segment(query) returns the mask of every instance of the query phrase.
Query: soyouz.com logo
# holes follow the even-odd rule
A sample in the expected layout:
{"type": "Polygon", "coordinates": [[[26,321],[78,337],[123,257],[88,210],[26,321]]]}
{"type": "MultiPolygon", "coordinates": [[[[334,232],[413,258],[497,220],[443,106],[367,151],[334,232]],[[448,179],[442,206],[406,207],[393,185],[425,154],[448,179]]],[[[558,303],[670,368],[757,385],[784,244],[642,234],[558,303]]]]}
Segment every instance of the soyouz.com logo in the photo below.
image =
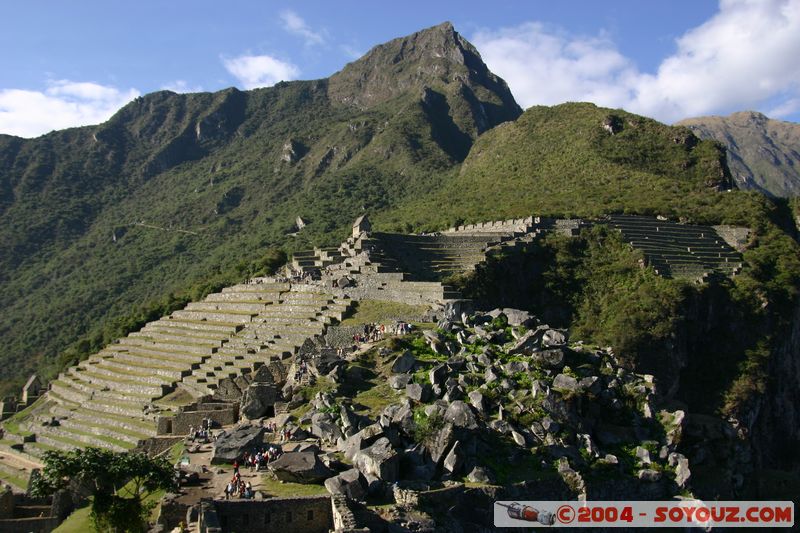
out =
{"type": "Polygon", "coordinates": [[[521,527],[544,526],[569,527],[618,527],[622,528],[641,527],[771,527],[794,527],[794,503],[790,501],[722,501],[706,502],[699,500],[681,500],[676,501],[499,501],[494,503],[494,526],[499,527],[521,527]]]}

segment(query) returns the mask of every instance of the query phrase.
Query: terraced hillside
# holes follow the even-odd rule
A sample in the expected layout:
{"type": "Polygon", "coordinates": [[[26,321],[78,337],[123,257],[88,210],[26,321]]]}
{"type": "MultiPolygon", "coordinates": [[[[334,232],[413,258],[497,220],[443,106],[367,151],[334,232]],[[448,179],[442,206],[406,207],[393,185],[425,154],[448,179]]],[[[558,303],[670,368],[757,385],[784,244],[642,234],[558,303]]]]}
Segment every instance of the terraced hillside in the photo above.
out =
{"type": "Polygon", "coordinates": [[[350,305],[350,300],[325,293],[317,286],[277,282],[261,277],[256,283],[232,286],[147,325],[59,375],[45,396],[18,425],[4,424],[7,438],[16,439],[22,451],[38,457],[46,449],[69,449],[92,445],[119,451],[134,448],[141,440],[155,435],[155,416],[160,408],[154,402],[179,388],[198,396],[212,393],[221,379],[252,371],[261,365],[290,358],[306,340],[323,333],[328,324],[340,320],[350,305]]]}
{"type": "Polygon", "coordinates": [[[648,265],[653,267],[658,273],[667,277],[700,277],[711,272],[717,272],[729,276],[739,273],[743,265],[742,256],[722,239],[714,228],[707,226],[682,224],[650,217],[615,215],[609,217],[609,225],[621,231],[624,239],[634,247],[643,251],[648,265]]]}

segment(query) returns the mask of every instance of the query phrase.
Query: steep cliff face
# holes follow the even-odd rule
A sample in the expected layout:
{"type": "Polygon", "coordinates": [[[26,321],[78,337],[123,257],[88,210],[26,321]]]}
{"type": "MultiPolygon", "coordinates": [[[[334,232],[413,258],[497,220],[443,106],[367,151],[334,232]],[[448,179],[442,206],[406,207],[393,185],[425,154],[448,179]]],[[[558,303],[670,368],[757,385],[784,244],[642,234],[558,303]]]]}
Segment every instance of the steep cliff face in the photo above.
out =
{"type": "Polygon", "coordinates": [[[773,468],[779,465],[790,465],[797,466],[800,462],[797,452],[800,440],[800,300],[798,300],[793,311],[790,324],[775,341],[775,346],[770,358],[768,386],[763,396],[743,413],[740,420],[753,444],[755,462],[758,466],[773,468]]]}

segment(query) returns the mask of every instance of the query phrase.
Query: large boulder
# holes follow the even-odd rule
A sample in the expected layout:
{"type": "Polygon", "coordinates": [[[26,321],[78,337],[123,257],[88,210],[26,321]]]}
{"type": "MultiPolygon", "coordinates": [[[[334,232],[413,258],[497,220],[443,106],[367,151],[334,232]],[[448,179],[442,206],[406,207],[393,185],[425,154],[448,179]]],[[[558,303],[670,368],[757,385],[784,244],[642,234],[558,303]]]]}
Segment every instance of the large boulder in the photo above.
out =
{"type": "Polygon", "coordinates": [[[407,374],[396,374],[388,378],[389,385],[394,389],[399,390],[404,389],[408,385],[411,380],[411,376],[407,374]]]}
{"type": "Polygon", "coordinates": [[[522,326],[528,328],[535,326],[536,322],[536,317],[531,314],[527,311],[511,308],[504,308],[501,311],[507,318],[509,326],[522,326]]]}
{"type": "Polygon", "coordinates": [[[567,339],[565,334],[563,331],[551,329],[548,329],[544,334],[542,338],[542,344],[545,346],[557,346],[564,345],[567,339]]]}
{"type": "Polygon", "coordinates": [[[406,386],[406,394],[409,399],[416,402],[424,403],[429,400],[431,393],[431,386],[427,383],[424,384],[410,383],[406,386]]]}
{"type": "Polygon", "coordinates": [[[533,352],[531,355],[533,361],[542,366],[550,368],[563,368],[565,358],[564,351],[560,348],[550,348],[533,352]]]}
{"type": "Polygon", "coordinates": [[[274,405],[277,397],[277,391],[274,385],[269,383],[262,383],[253,382],[248,386],[243,395],[240,406],[240,411],[243,416],[248,419],[260,418],[266,416],[268,409],[274,405]]]}
{"type": "Polygon", "coordinates": [[[358,469],[354,468],[343,472],[333,477],[327,479],[324,484],[326,488],[332,495],[343,494],[349,498],[355,500],[363,500],[366,496],[366,489],[364,481],[358,469]]]}
{"type": "Polygon", "coordinates": [[[356,466],[365,477],[373,476],[383,481],[391,482],[398,480],[399,470],[399,456],[392,446],[387,437],[381,437],[371,446],[357,452],[353,459],[356,466]]]}
{"type": "Polygon", "coordinates": [[[577,379],[573,377],[566,374],[558,374],[553,381],[552,387],[557,390],[565,392],[574,392],[580,389],[577,379]]]}
{"type": "Polygon", "coordinates": [[[416,359],[410,351],[406,351],[400,356],[395,360],[392,366],[392,372],[397,373],[405,373],[411,371],[416,363],[416,359]]]}
{"type": "Polygon", "coordinates": [[[307,484],[320,482],[332,476],[333,472],[321,462],[317,454],[313,452],[306,451],[302,452],[288,452],[283,454],[277,459],[269,464],[270,471],[281,481],[307,484]]]}
{"type": "Polygon", "coordinates": [[[262,427],[250,425],[242,425],[230,432],[221,434],[214,443],[214,448],[211,461],[212,464],[229,464],[240,458],[245,451],[252,452],[255,448],[263,446],[263,437],[266,430],[262,427]]]}
{"type": "Polygon", "coordinates": [[[367,447],[380,438],[384,436],[384,429],[377,423],[366,427],[344,441],[339,448],[343,453],[345,458],[352,461],[357,452],[367,447]]]}
{"type": "Polygon", "coordinates": [[[439,464],[444,458],[447,452],[455,441],[455,429],[453,423],[446,423],[436,434],[425,443],[425,445],[433,462],[439,464]]]}
{"type": "Polygon", "coordinates": [[[452,448],[444,460],[443,465],[444,470],[452,474],[458,473],[464,461],[464,454],[460,442],[456,441],[452,448]]]}
{"type": "Polygon", "coordinates": [[[234,401],[232,402],[240,401],[243,395],[242,391],[232,378],[227,377],[219,380],[217,387],[214,392],[213,397],[216,400],[229,402],[234,401]]]}
{"type": "Polygon", "coordinates": [[[445,421],[451,423],[455,426],[470,429],[474,429],[478,426],[474,415],[469,406],[464,402],[460,400],[456,400],[449,404],[444,416],[445,421]]]}
{"type": "Polygon", "coordinates": [[[334,422],[332,416],[326,413],[320,413],[318,412],[311,416],[311,433],[324,441],[331,443],[336,443],[342,436],[341,430],[334,422]]]}

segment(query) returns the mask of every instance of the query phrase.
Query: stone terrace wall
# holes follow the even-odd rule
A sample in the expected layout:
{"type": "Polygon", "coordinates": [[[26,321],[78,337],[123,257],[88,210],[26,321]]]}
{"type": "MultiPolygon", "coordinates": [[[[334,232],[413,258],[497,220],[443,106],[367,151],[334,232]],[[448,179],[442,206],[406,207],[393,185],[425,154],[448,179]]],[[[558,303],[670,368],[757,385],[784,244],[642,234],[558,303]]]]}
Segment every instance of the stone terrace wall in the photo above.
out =
{"type": "Polygon", "coordinates": [[[326,533],[333,528],[332,506],[330,496],[310,496],[312,497],[276,498],[259,501],[233,501],[217,500],[213,502],[222,532],[265,531],[278,531],[282,533],[326,533]]]}

